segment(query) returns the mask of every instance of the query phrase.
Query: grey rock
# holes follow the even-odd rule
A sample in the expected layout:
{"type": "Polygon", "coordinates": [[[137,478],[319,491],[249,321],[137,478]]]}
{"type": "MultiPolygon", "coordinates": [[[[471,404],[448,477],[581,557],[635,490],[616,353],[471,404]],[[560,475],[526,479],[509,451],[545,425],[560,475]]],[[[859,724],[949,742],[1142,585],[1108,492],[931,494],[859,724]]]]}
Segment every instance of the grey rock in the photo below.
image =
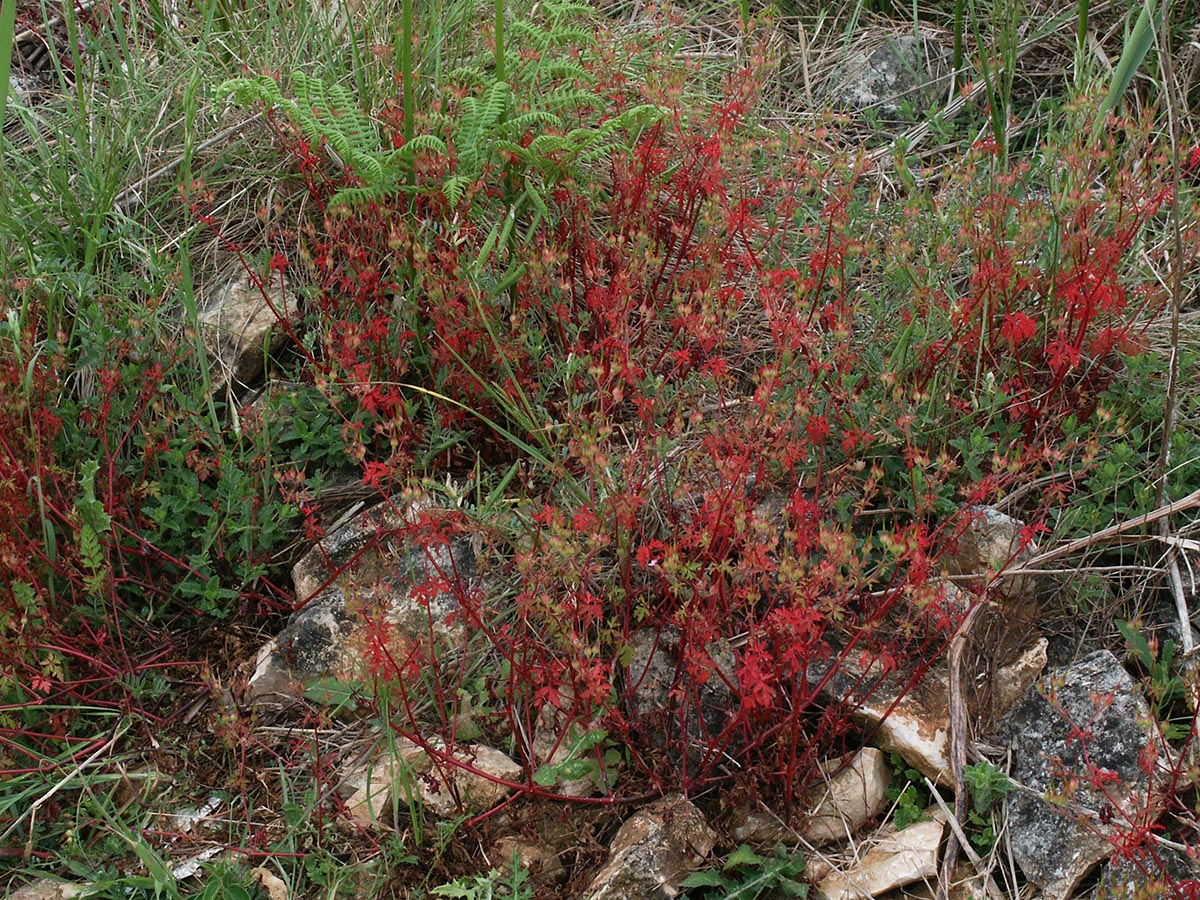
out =
{"type": "Polygon", "coordinates": [[[1091,900],[1154,900],[1175,896],[1171,888],[1181,888],[1181,896],[1193,896],[1200,887],[1200,871],[1194,862],[1169,848],[1146,844],[1119,859],[1113,858],[1104,864],[1099,881],[1090,895],[1091,900]]]}
{"type": "Polygon", "coordinates": [[[567,872],[557,853],[547,844],[537,841],[524,840],[515,836],[506,836],[498,839],[491,857],[503,865],[509,864],[515,855],[519,865],[536,878],[544,882],[557,880],[566,876],[567,872]]]}
{"type": "Polygon", "coordinates": [[[457,746],[452,754],[442,750],[435,759],[433,766],[422,781],[421,795],[426,808],[444,818],[480,812],[496,805],[513,792],[512,784],[520,783],[525,779],[522,767],[502,752],[482,745],[457,746]]]}
{"type": "Polygon", "coordinates": [[[363,513],[330,534],[307,554],[292,571],[298,597],[309,599],[290,619],[283,631],[260,650],[249,686],[251,698],[284,692],[292,685],[327,676],[349,681],[369,676],[380,664],[400,670],[418,648],[428,648],[429,642],[459,643],[465,632],[463,624],[454,618],[462,595],[481,590],[470,538],[457,534],[420,546],[414,536],[420,534],[419,517],[444,515],[424,501],[407,502],[398,496],[363,513]]]}
{"type": "Polygon", "coordinates": [[[945,51],[937,42],[924,35],[919,39],[911,33],[903,34],[880,32],[864,37],[834,74],[830,91],[830,99],[836,107],[857,112],[874,111],[887,120],[901,117],[905,104],[919,112],[937,102],[946,91],[948,70],[945,51]]]}
{"type": "Polygon", "coordinates": [[[680,630],[672,626],[660,629],[642,628],[630,637],[630,660],[627,667],[627,679],[633,693],[633,710],[641,726],[651,738],[670,751],[676,751],[684,742],[698,749],[721,733],[738,707],[735,670],[736,662],[732,649],[726,643],[716,642],[704,648],[712,667],[702,684],[693,686],[683,656],[685,651],[680,630]],[[692,701],[692,708],[682,708],[680,696],[692,701]],[[686,720],[686,734],[680,733],[680,720],[686,720]]]}
{"type": "Polygon", "coordinates": [[[9,74],[9,98],[16,105],[28,105],[32,97],[38,88],[37,84],[33,79],[12,70],[9,74]]]}
{"type": "Polygon", "coordinates": [[[1065,900],[1094,866],[1111,855],[1120,826],[1108,824],[1157,818],[1150,776],[1142,767],[1143,752],[1151,740],[1149,707],[1132,679],[1112,652],[1097,651],[1069,667],[1050,673],[1039,690],[1031,689],[1002,723],[1015,754],[1011,776],[1020,784],[1044,796],[1015,791],[1009,798],[1010,847],[1027,878],[1042,889],[1045,900],[1065,900]],[[1097,786],[1097,775],[1105,782],[1097,786]]]}

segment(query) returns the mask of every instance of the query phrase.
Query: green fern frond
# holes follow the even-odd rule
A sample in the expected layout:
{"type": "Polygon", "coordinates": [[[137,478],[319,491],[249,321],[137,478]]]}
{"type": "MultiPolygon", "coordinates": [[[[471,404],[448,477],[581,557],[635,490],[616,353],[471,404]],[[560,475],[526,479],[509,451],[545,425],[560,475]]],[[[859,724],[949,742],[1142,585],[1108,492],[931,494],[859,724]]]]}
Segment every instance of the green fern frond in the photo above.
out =
{"type": "Polygon", "coordinates": [[[350,159],[350,163],[356,175],[369,185],[382,185],[388,178],[388,173],[381,159],[369,153],[355,152],[350,159]]]}
{"type": "Polygon", "coordinates": [[[329,207],[336,207],[343,204],[349,208],[360,207],[372,202],[379,202],[391,195],[398,189],[398,182],[394,181],[384,182],[339,190],[330,200],[329,207]]]}
{"type": "Polygon", "coordinates": [[[625,111],[619,116],[613,118],[610,122],[616,123],[616,127],[629,129],[644,128],[662,121],[667,115],[667,111],[653,104],[642,104],[625,111]]]}
{"type": "Polygon", "coordinates": [[[602,100],[593,93],[571,86],[547,95],[542,102],[547,109],[556,110],[562,110],[573,109],[577,110],[590,109],[601,109],[604,105],[602,100]]]}
{"type": "Polygon", "coordinates": [[[422,134],[416,136],[398,149],[391,152],[388,157],[408,161],[412,159],[417,153],[428,152],[439,154],[444,154],[448,151],[445,142],[433,134],[422,134]]]}
{"type": "Polygon", "coordinates": [[[443,193],[451,207],[457,207],[461,201],[470,182],[466,177],[459,175],[453,175],[446,179],[442,187],[443,193]]]}
{"type": "Polygon", "coordinates": [[[539,127],[546,128],[556,128],[562,126],[560,117],[546,110],[534,110],[514,117],[507,122],[505,132],[514,135],[519,135],[526,131],[539,127]]]}
{"type": "Polygon", "coordinates": [[[480,123],[491,125],[498,121],[506,112],[508,108],[508,101],[511,94],[511,88],[506,82],[498,81],[490,85],[479,108],[480,123]]]}
{"type": "Polygon", "coordinates": [[[563,27],[557,25],[550,33],[550,40],[546,48],[576,46],[582,47],[591,46],[594,42],[594,37],[590,31],[581,27],[563,27]]]}
{"type": "Polygon", "coordinates": [[[487,81],[487,77],[483,70],[477,67],[465,66],[452,70],[446,77],[447,83],[458,86],[478,86],[483,84],[487,81]]]}
{"type": "Polygon", "coordinates": [[[557,48],[591,46],[594,40],[590,31],[579,26],[566,26],[553,22],[549,28],[536,23],[527,21],[513,22],[509,27],[510,33],[515,37],[521,39],[522,43],[534,49],[545,51],[557,48]]]}
{"type": "Polygon", "coordinates": [[[257,104],[273,107],[283,104],[284,100],[278,84],[269,76],[258,76],[252,79],[242,78],[227,80],[217,87],[216,92],[219,97],[232,96],[239,105],[246,106],[257,104]]]}
{"type": "Polygon", "coordinates": [[[551,61],[539,68],[539,74],[550,79],[563,82],[569,85],[576,82],[590,85],[594,80],[591,74],[582,66],[572,61],[551,61]]]}
{"type": "Polygon", "coordinates": [[[549,134],[542,134],[535,138],[529,145],[527,151],[533,159],[544,159],[556,154],[574,149],[572,143],[567,139],[559,135],[549,134]]]}
{"type": "Polygon", "coordinates": [[[590,5],[570,0],[548,0],[544,5],[547,17],[554,19],[560,19],[575,18],[587,20],[595,20],[597,11],[590,5]]]}

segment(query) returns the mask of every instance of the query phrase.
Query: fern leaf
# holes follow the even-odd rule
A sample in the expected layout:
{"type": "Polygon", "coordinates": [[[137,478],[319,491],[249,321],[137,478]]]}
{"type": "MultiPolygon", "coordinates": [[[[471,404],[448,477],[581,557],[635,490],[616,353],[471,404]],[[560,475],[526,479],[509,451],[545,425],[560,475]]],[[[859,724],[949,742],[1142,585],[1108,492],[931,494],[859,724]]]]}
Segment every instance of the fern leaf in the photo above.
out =
{"type": "Polygon", "coordinates": [[[466,66],[457,68],[451,71],[446,77],[449,84],[461,86],[477,86],[483,84],[487,79],[483,71],[477,67],[466,66]]]}
{"type": "Polygon", "coordinates": [[[397,187],[396,182],[392,181],[339,190],[330,200],[330,207],[344,205],[352,208],[383,200],[395,191],[397,187]]]}
{"type": "Polygon", "coordinates": [[[280,105],[284,100],[278,84],[271,78],[264,75],[252,79],[242,78],[226,80],[216,88],[217,96],[232,96],[239,105],[246,106],[258,103],[271,107],[280,105]]]}
{"type": "Polygon", "coordinates": [[[545,110],[535,110],[510,119],[507,124],[506,131],[511,134],[520,134],[537,127],[554,129],[561,125],[561,120],[557,115],[545,110]]]}
{"type": "Polygon", "coordinates": [[[526,149],[532,159],[542,159],[561,152],[574,149],[571,141],[559,135],[549,134],[542,134],[532,140],[526,149]]]}
{"type": "Polygon", "coordinates": [[[499,121],[507,111],[510,88],[506,82],[496,81],[489,88],[480,107],[480,125],[489,127],[499,121]]]}
{"type": "Polygon", "coordinates": [[[393,154],[398,154],[397,158],[408,160],[418,153],[425,152],[444,154],[448,151],[445,142],[433,134],[421,134],[414,137],[397,150],[393,151],[393,154]]]}
{"type": "Polygon", "coordinates": [[[447,178],[443,185],[442,191],[451,207],[457,207],[461,201],[469,182],[466,178],[462,176],[455,175],[447,178]]]}

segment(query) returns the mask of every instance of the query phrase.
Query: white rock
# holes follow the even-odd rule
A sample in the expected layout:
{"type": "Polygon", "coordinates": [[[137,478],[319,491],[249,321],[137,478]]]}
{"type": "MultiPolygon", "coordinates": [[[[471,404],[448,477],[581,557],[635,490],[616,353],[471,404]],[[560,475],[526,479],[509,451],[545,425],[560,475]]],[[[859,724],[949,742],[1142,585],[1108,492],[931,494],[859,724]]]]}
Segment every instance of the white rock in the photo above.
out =
{"type": "Polygon", "coordinates": [[[962,511],[964,519],[954,536],[951,548],[942,558],[947,573],[951,575],[975,575],[1006,599],[1017,601],[1032,600],[1037,590],[1038,576],[1031,574],[996,577],[1001,571],[1017,567],[1037,553],[1037,545],[1024,539],[1025,524],[989,506],[971,506],[962,511]]]}
{"type": "Polygon", "coordinates": [[[448,817],[479,812],[493,807],[515,790],[503,782],[518,783],[525,779],[522,767],[498,750],[479,745],[459,748],[453,761],[435,759],[430,771],[421,781],[421,793],[427,809],[443,817],[448,817]]]}
{"type": "Polygon", "coordinates": [[[231,382],[240,387],[247,386],[260,378],[264,371],[265,351],[280,344],[287,334],[280,326],[280,319],[292,319],[298,310],[295,300],[284,292],[277,282],[268,282],[259,288],[249,274],[239,270],[228,280],[206,291],[200,302],[201,310],[198,315],[199,329],[212,364],[214,387],[231,382]]]}
{"type": "Polygon", "coordinates": [[[370,761],[353,769],[344,775],[339,786],[340,793],[347,798],[345,802],[346,809],[352,820],[364,827],[395,825],[392,814],[396,805],[403,809],[412,801],[420,802],[422,796],[416,778],[432,769],[432,762],[420,746],[404,738],[395,738],[385,750],[370,761]]]}
{"type": "Polygon", "coordinates": [[[1000,668],[996,673],[992,687],[992,720],[997,721],[1011,711],[1040,676],[1044,670],[1047,663],[1048,640],[1041,636],[1013,662],[1000,668]]]}
{"type": "Polygon", "coordinates": [[[817,796],[817,802],[803,834],[810,843],[819,845],[844,839],[857,833],[865,823],[885,810],[888,803],[887,789],[891,778],[891,768],[884,753],[872,746],[863,749],[847,767],[832,776],[817,796]]]}
{"type": "Polygon", "coordinates": [[[925,674],[926,682],[918,687],[927,688],[925,697],[919,696],[916,688],[899,697],[884,687],[874,693],[854,711],[854,719],[874,734],[873,742],[886,752],[894,752],[919,771],[941,785],[953,787],[953,778],[950,760],[950,728],[948,706],[944,693],[933,688],[944,688],[944,671],[932,668],[925,674]]]}
{"type": "Polygon", "coordinates": [[[56,881],[48,878],[43,878],[25,885],[9,895],[10,900],[65,900],[81,895],[90,885],[56,881]]]}
{"type": "Polygon", "coordinates": [[[829,900],[871,900],[893,889],[925,879],[936,878],[938,870],[939,848],[944,828],[944,821],[940,812],[935,809],[930,811],[930,820],[913,824],[902,830],[886,835],[876,842],[853,868],[828,875],[816,887],[829,900]]]}

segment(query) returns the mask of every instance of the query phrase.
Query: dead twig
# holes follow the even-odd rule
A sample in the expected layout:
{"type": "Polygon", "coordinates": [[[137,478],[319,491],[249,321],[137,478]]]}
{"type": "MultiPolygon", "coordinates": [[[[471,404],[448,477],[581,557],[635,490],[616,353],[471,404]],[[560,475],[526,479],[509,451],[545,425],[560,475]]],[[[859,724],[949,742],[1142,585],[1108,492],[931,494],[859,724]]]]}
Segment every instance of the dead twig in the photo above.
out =
{"type": "Polygon", "coordinates": [[[966,759],[967,734],[969,726],[968,715],[962,689],[962,660],[967,641],[984,603],[981,599],[972,606],[950,642],[948,658],[950,736],[950,762],[955,791],[955,810],[951,819],[953,823],[943,859],[938,885],[938,897],[947,900],[960,842],[966,848],[968,843],[961,839],[957,824],[965,816],[967,793],[963,776],[966,759]]]}
{"type": "MultiPolygon", "coordinates": [[[[1172,231],[1170,343],[1167,381],[1155,500],[1160,506],[1167,488],[1171,461],[1170,444],[1177,418],[1180,316],[1184,299],[1183,276],[1185,265],[1181,225],[1179,219],[1179,202],[1171,203],[1170,218],[1172,231]]],[[[1177,196],[1181,178],[1179,88],[1175,75],[1170,39],[1165,38],[1161,29],[1155,29],[1171,147],[1171,183],[1173,191],[1177,196]]],[[[1191,656],[1195,651],[1186,596],[1183,590],[1176,549],[1172,547],[1169,551],[1167,566],[1170,586],[1180,624],[1181,648],[1185,656],[1191,656]]],[[[1159,534],[1165,538],[1170,534],[1169,516],[1164,516],[1159,525],[1159,534]]],[[[1174,4],[1170,2],[1164,21],[1170,22],[1174,4]]]]}
{"type": "MultiPolygon", "coordinates": [[[[1128,536],[1133,532],[1145,526],[1167,518],[1179,512],[1200,507],[1200,490],[1196,490],[1186,496],[1133,519],[1107,527],[1091,534],[1036,555],[1022,563],[1022,570],[1030,570],[1041,569],[1047,563],[1128,536]]],[[[1015,574],[1016,570],[1006,570],[1004,574],[1015,574]]]]}

